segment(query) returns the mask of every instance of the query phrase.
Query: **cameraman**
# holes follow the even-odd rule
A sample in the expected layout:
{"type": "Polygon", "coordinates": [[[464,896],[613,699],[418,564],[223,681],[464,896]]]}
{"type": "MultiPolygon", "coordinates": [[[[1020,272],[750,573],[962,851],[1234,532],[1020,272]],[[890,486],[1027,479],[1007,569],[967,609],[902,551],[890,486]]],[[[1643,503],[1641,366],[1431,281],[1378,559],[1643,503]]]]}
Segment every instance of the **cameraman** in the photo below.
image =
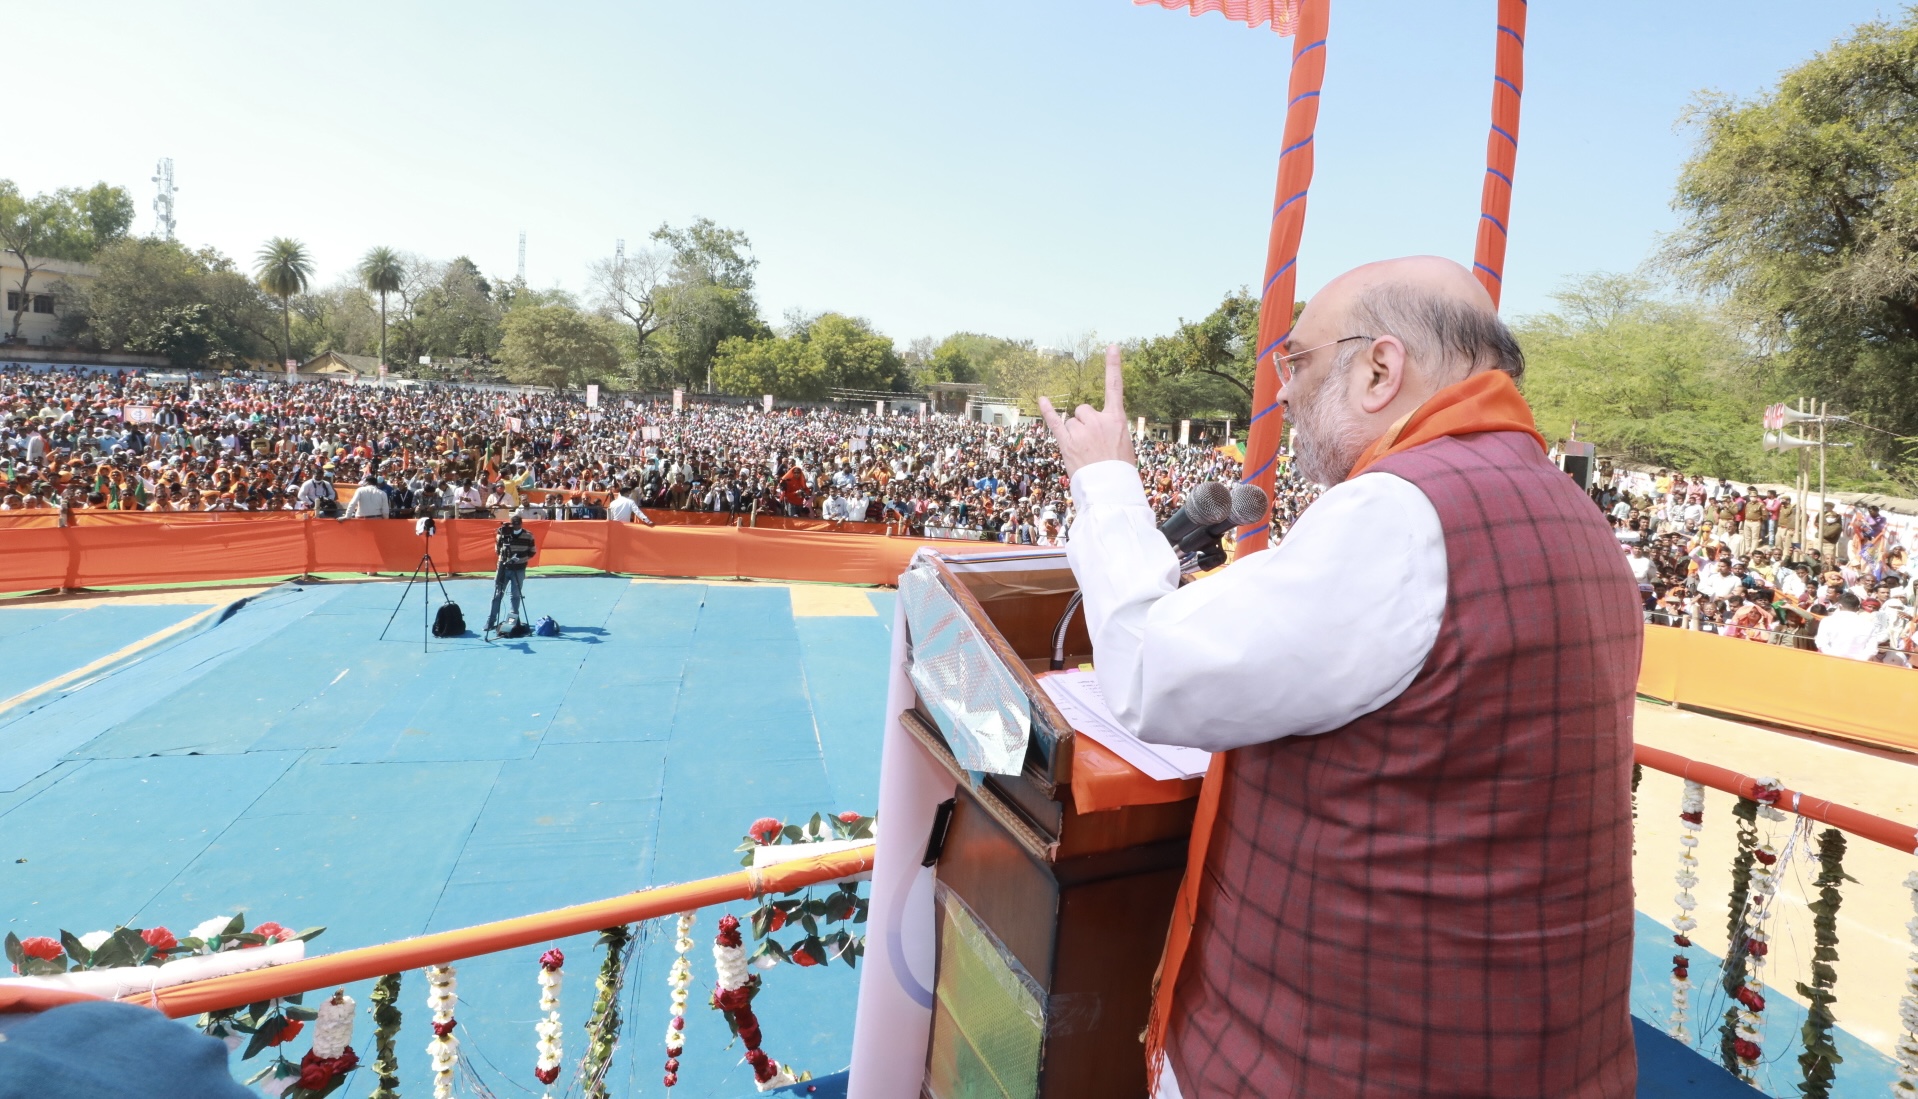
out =
{"type": "Polygon", "coordinates": [[[493,597],[485,627],[489,631],[496,629],[502,595],[511,589],[510,612],[512,619],[523,621],[523,586],[526,567],[537,550],[533,534],[524,528],[520,514],[515,512],[508,523],[501,524],[496,533],[495,546],[498,559],[493,597]]]}

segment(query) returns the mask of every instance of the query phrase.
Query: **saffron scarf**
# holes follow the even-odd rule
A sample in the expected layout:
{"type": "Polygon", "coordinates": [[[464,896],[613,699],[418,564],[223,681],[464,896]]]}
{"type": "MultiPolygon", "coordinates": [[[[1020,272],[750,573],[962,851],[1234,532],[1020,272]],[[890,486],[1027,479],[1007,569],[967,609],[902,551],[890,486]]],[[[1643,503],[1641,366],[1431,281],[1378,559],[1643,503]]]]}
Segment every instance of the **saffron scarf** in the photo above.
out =
{"type": "MultiPolygon", "coordinates": [[[[1504,431],[1529,434],[1544,451],[1548,448],[1510,374],[1492,370],[1479,372],[1433,394],[1364,449],[1347,476],[1348,481],[1385,457],[1449,436],[1504,431]]],[[[1165,1061],[1167,1039],[1178,975],[1188,952],[1198,912],[1200,885],[1224,786],[1230,752],[1215,752],[1203,781],[1189,843],[1187,867],[1175,903],[1163,953],[1154,982],[1150,1015],[1145,1035],[1149,1093],[1155,1093],[1165,1061]]]]}

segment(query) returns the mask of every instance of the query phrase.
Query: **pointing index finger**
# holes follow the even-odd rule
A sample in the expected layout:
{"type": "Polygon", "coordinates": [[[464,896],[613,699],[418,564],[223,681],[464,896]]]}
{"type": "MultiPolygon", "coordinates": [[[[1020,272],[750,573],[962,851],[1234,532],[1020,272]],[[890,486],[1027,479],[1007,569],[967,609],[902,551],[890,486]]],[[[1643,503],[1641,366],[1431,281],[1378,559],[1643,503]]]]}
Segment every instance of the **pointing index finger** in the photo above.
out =
{"type": "Polygon", "coordinates": [[[1122,417],[1124,412],[1123,397],[1123,380],[1121,354],[1119,344],[1108,344],[1106,351],[1106,397],[1104,411],[1109,414],[1116,414],[1122,417]]]}

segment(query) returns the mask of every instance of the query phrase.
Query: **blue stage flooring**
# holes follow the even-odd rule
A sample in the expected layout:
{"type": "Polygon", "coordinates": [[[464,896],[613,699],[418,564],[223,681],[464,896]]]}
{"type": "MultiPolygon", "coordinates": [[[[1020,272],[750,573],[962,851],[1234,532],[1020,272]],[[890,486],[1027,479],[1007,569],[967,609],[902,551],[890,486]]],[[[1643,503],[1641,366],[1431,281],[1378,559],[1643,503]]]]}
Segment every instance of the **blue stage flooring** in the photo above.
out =
{"type": "MultiPolygon", "coordinates": [[[[736,869],[735,845],[755,817],[874,809],[891,593],[871,593],[875,616],[795,618],[784,586],[633,583],[623,578],[565,577],[529,583],[530,610],[560,620],[562,637],[486,644],[476,637],[422,644],[417,591],[384,642],[377,639],[401,591],[389,583],[275,588],[213,628],[192,631],[104,678],[0,720],[0,924],[22,935],[165,923],[179,932],[212,915],[247,910],[250,919],[329,927],[315,949],[331,951],[497,919],[736,869]]],[[[532,1078],[537,948],[461,965],[461,1034],[478,1080],[503,1097],[538,1088],[532,1078]]],[[[848,1064],[856,973],[843,967],[770,972],[759,1003],[770,1053],[826,1077],[848,1064]]],[[[112,608],[161,614],[0,611],[10,656],[21,633],[49,639],[10,671],[29,688],[205,608],[112,608]]],[[[615,1095],[659,1094],[671,942],[646,941],[628,981],[628,1039],[615,1061],[615,1095]]],[[[677,1096],[744,1096],[756,1093],[721,1018],[704,1007],[717,910],[700,913],[693,1006],[677,1096]]],[[[568,1063],[580,1053],[599,957],[585,935],[568,941],[563,1012],[568,1063]]],[[[401,1041],[405,1091],[427,1091],[424,982],[408,974],[401,1041]]],[[[491,584],[465,580],[448,585],[474,626],[483,621],[491,584]]],[[[372,1025],[363,1018],[355,1047],[368,1052],[372,1025]]],[[[348,989],[364,1007],[371,986],[348,989]]]]}
{"type": "MultiPolygon", "coordinates": [[[[562,577],[529,584],[531,610],[564,623],[562,637],[487,644],[474,637],[422,644],[417,590],[384,641],[378,639],[401,589],[390,583],[275,588],[218,623],[192,629],[91,683],[0,715],[0,924],[22,935],[163,923],[180,932],[209,916],[239,911],[292,926],[328,925],[315,949],[333,951],[565,905],[734,869],[734,847],[752,819],[874,808],[893,593],[866,592],[875,616],[796,616],[786,587],[631,582],[622,578],[562,577]]],[[[2,698],[85,664],[202,610],[200,606],[0,610],[2,698]]],[[[532,1078],[537,948],[461,965],[461,1033],[477,1080],[500,1097],[539,1093],[532,1078]]],[[[771,970],[758,1003],[770,1054],[821,1076],[815,1096],[843,1095],[857,973],[837,965],[771,970]]],[[[1638,1017],[1643,1098],[1754,1095],[1715,1065],[1658,1032],[1669,1002],[1669,930],[1641,913],[1632,1006],[1638,1017]]],[[[659,1095],[671,936],[660,928],[638,948],[626,995],[627,1038],[614,1062],[613,1095],[659,1095]]],[[[750,1076],[718,1015],[704,1007],[717,910],[704,910],[695,929],[695,980],[677,1096],[689,1099],[754,1095],[750,1076]]],[[[568,1066],[579,1056],[599,957],[587,935],[558,943],[568,956],[563,1009],[568,1066]]],[[[1765,1043],[1770,1094],[1793,1095],[1802,1007],[1773,995],[1765,1043]]],[[[409,973],[403,996],[402,1091],[427,1092],[424,980],[409,973]]],[[[1885,1094],[1890,1059],[1840,1031],[1839,1099],[1885,1094]]],[[[475,627],[483,621],[491,584],[464,580],[448,585],[475,627]]],[[[372,1023],[363,1016],[354,1044],[369,1055],[372,1023]]],[[[1723,1006],[1707,999],[1698,1015],[1714,1024],[1723,1006]]],[[[342,1094],[373,1086],[363,1069],[342,1094]]],[[[369,985],[348,989],[365,1008],[369,985]]]]}

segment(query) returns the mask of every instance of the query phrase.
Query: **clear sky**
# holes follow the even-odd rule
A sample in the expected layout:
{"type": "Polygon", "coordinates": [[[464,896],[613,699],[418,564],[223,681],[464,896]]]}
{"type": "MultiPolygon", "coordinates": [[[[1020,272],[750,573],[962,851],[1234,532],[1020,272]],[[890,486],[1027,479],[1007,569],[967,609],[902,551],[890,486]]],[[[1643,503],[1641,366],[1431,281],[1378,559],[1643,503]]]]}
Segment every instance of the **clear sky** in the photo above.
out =
{"type": "MultiPolygon", "coordinates": [[[[1116,338],[1150,335],[1207,312],[1227,289],[1260,281],[1283,115],[1289,43],[1266,30],[1111,0],[1028,0],[1027,4],[849,0],[288,4],[76,1],[12,6],[6,34],[24,50],[0,170],[28,192],[104,179],[132,190],[148,231],[155,159],[175,158],[180,238],[217,247],[246,263],[269,235],[304,239],[330,282],[375,244],[446,258],[464,252],[490,273],[511,274],[522,228],[530,283],[582,290],[586,265],[623,239],[634,250],[655,226],[705,215],[751,236],[765,315],[833,309],[867,317],[898,341],[968,329],[1062,345],[1090,331],[1116,338]]],[[[1526,89],[1504,302],[1507,315],[1539,310],[1568,276],[1636,267],[1675,223],[1669,196],[1689,139],[1676,120],[1701,88],[1750,96],[1863,20],[1898,16],[1901,5],[1860,0],[1542,0],[1529,13],[1526,89]]],[[[1489,113],[1494,0],[1334,0],[1314,185],[1301,260],[1301,294],[1358,262],[1419,251],[1471,261],[1489,113]]]]}

